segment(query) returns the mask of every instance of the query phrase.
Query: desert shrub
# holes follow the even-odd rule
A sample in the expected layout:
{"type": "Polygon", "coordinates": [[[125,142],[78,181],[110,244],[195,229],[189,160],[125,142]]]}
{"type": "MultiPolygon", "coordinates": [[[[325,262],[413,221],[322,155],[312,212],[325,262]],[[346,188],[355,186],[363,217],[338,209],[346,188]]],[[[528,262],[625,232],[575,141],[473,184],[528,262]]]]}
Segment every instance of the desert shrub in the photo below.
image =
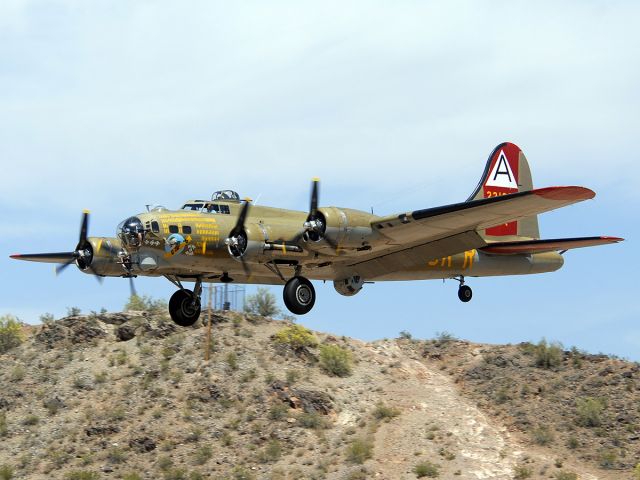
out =
{"type": "Polygon", "coordinates": [[[600,466],[606,469],[610,469],[614,468],[617,461],[617,453],[612,449],[603,449],[599,454],[599,462],[600,466]]]}
{"type": "Polygon", "coordinates": [[[282,403],[273,404],[269,410],[268,415],[269,419],[274,420],[281,420],[287,417],[289,408],[286,404],[282,403]]]}
{"type": "Polygon", "coordinates": [[[328,428],[328,424],[325,418],[320,414],[316,412],[301,413],[297,418],[298,424],[304,428],[313,429],[319,429],[328,428]]]}
{"type": "Polygon", "coordinates": [[[165,300],[159,299],[154,299],[152,296],[144,295],[141,297],[137,295],[131,295],[128,300],[124,307],[124,311],[149,311],[153,312],[164,311],[167,309],[167,304],[165,300]]]}
{"type": "Polygon", "coordinates": [[[183,468],[172,468],[164,472],[163,477],[164,480],[187,480],[187,471],[183,468]]]}
{"type": "Polygon", "coordinates": [[[24,340],[24,336],[22,332],[22,325],[18,318],[12,315],[4,315],[0,317],[0,354],[7,352],[7,351],[20,345],[24,340]]]}
{"type": "Polygon", "coordinates": [[[99,480],[101,476],[97,473],[92,471],[72,471],[65,474],[64,479],[67,480],[99,480]]]}
{"type": "Polygon", "coordinates": [[[363,438],[357,438],[352,441],[352,443],[347,447],[347,451],[346,455],[349,462],[357,464],[361,464],[372,457],[373,453],[373,444],[370,440],[363,438]]]}
{"type": "Polygon", "coordinates": [[[226,357],[226,362],[227,364],[231,370],[237,370],[238,368],[238,363],[237,356],[235,352],[229,352],[226,357]]]}
{"type": "Polygon", "coordinates": [[[291,385],[295,383],[301,376],[301,372],[297,370],[288,370],[286,373],[286,380],[287,384],[291,385]]]}
{"type": "Polygon", "coordinates": [[[291,325],[282,329],[275,334],[273,338],[275,344],[285,346],[297,351],[307,348],[311,348],[317,346],[318,342],[314,334],[308,329],[300,325],[291,325]]]}
{"type": "Polygon", "coordinates": [[[9,480],[13,479],[14,473],[14,471],[12,467],[8,465],[3,465],[1,466],[0,467],[0,480],[9,480]]]}
{"type": "Polygon", "coordinates": [[[243,467],[239,466],[236,466],[232,471],[232,479],[235,480],[254,480],[255,476],[248,470],[243,467]]]}
{"type": "Polygon", "coordinates": [[[532,430],[532,435],[533,439],[536,444],[543,446],[548,445],[553,442],[554,438],[553,432],[548,426],[544,425],[540,425],[532,430]]]}
{"type": "Polygon", "coordinates": [[[12,370],[10,374],[10,379],[15,382],[20,381],[24,379],[26,375],[26,370],[24,366],[20,365],[16,365],[12,370]]]}
{"type": "Polygon", "coordinates": [[[533,472],[531,467],[524,465],[517,465],[514,469],[514,480],[524,480],[529,478],[532,476],[533,472]]]}
{"type": "Polygon", "coordinates": [[[352,365],[352,359],[351,354],[348,350],[336,345],[320,345],[320,365],[329,374],[340,377],[345,377],[351,375],[352,365]]]}
{"type": "Polygon", "coordinates": [[[195,457],[195,463],[198,465],[204,465],[212,457],[213,453],[212,448],[208,445],[203,445],[197,449],[195,457]]]}
{"type": "Polygon", "coordinates": [[[606,406],[606,402],[603,400],[590,397],[576,399],[576,405],[577,421],[578,425],[586,427],[599,427],[602,423],[602,414],[606,406]]]}
{"type": "Polygon", "coordinates": [[[399,339],[406,340],[412,340],[412,338],[413,338],[411,333],[405,330],[404,330],[399,333],[399,339]]]}
{"type": "Polygon", "coordinates": [[[7,423],[6,414],[5,412],[0,412],[0,438],[5,437],[8,435],[8,427],[7,423]]]}
{"type": "Polygon", "coordinates": [[[173,464],[173,462],[170,457],[166,456],[162,456],[158,458],[157,462],[157,466],[161,471],[165,471],[165,472],[169,470],[173,464]]]}
{"type": "Polygon", "coordinates": [[[577,474],[572,472],[561,471],[555,473],[554,478],[556,480],[578,480],[578,476],[577,474]]]}
{"type": "Polygon", "coordinates": [[[457,337],[453,334],[449,332],[444,331],[442,332],[436,332],[435,336],[435,340],[440,344],[446,344],[453,341],[457,340],[457,337]]]}
{"type": "Polygon", "coordinates": [[[638,463],[634,469],[633,472],[634,477],[636,480],[640,480],[640,463],[638,463]]]}
{"type": "Polygon", "coordinates": [[[557,342],[548,343],[544,338],[533,347],[534,360],[535,366],[546,369],[556,368],[561,365],[563,358],[563,348],[561,343],[557,342]]]}
{"type": "Polygon", "coordinates": [[[414,467],[413,472],[416,474],[417,478],[421,478],[425,477],[430,478],[435,478],[439,476],[439,469],[438,465],[428,461],[424,462],[421,462],[414,467]]]}
{"type": "Polygon", "coordinates": [[[130,472],[132,473],[125,474],[122,479],[123,480],[142,480],[142,478],[140,474],[134,472],[130,472]]]}
{"type": "Polygon", "coordinates": [[[67,316],[71,317],[72,316],[79,316],[81,313],[81,309],[78,307],[72,306],[74,307],[67,307],[67,316]]]}
{"type": "Polygon", "coordinates": [[[567,443],[567,447],[573,450],[574,450],[580,446],[579,440],[573,435],[572,435],[568,438],[567,443]]]}
{"type": "Polygon", "coordinates": [[[29,414],[22,420],[22,424],[26,426],[34,426],[38,424],[40,419],[37,415],[29,414]]]}
{"type": "Polygon", "coordinates": [[[127,458],[126,453],[121,448],[117,447],[112,447],[107,453],[106,457],[108,461],[114,464],[120,464],[125,462],[127,458]]]}
{"type": "Polygon", "coordinates": [[[380,402],[376,407],[373,413],[374,417],[379,420],[391,419],[399,415],[400,415],[400,410],[392,407],[387,406],[380,402]]]}
{"type": "Polygon", "coordinates": [[[245,312],[260,315],[266,317],[272,317],[278,314],[280,311],[276,304],[276,297],[267,287],[258,287],[257,291],[254,295],[247,295],[244,307],[245,312]]]}
{"type": "Polygon", "coordinates": [[[259,452],[258,456],[258,460],[262,463],[269,463],[277,461],[280,457],[282,452],[282,448],[279,441],[275,440],[271,440],[263,450],[259,452]]]}

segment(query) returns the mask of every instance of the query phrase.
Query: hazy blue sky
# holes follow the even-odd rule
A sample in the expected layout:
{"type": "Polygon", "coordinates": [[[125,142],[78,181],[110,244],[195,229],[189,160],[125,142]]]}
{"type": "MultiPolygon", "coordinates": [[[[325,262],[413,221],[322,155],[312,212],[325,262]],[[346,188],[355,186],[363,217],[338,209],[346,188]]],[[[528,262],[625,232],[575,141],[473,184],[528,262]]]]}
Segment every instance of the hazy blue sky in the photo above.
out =
{"type": "MultiPolygon", "coordinates": [[[[396,336],[402,329],[424,338],[442,330],[470,340],[496,343],[548,339],[640,360],[640,319],[637,293],[640,167],[636,144],[640,125],[640,5],[635,2],[423,2],[391,2],[29,1],[0,1],[0,238],[3,281],[0,310],[34,322],[43,311],[62,315],[68,307],[121,309],[129,293],[126,279],[106,279],[103,286],[72,268],[56,279],[50,266],[9,260],[10,253],[72,250],[76,243],[82,208],[92,209],[91,234],[112,235],[118,222],[154,202],[175,208],[188,198],[209,196],[216,189],[232,188],[265,204],[307,210],[310,177],[322,177],[322,204],[354,207],[386,214],[464,200],[476,184],[490,150],[500,141],[511,140],[523,148],[530,162],[536,186],[583,184],[597,191],[597,199],[541,216],[542,236],[620,235],[629,239],[621,245],[571,251],[561,272],[541,276],[471,279],[475,297],[469,305],[458,302],[456,281],[440,281],[367,285],[355,298],[340,297],[330,284],[317,283],[317,307],[300,321],[313,328],[367,339],[396,336]]],[[[165,279],[138,279],[140,292],[168,298],[174,289],[165,279]]]]}

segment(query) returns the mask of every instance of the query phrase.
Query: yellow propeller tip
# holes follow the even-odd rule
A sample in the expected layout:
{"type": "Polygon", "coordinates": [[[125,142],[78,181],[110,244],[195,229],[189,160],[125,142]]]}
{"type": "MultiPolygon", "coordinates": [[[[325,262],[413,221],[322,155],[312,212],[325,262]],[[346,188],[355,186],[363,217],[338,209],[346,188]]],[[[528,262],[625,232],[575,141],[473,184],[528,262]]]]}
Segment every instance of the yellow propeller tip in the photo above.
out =
{"type": "Polygon", "coordinates": [[[312,180],[314,182],[319,182],[320,180],[320,178],[318,177],[313,177],[312,180]]]}
{"type": "Polygon", "coordinates": [[[86,214],[90,214],[90,211],[87,209],[83,209],[83,213],[86,214]]]}
{"type": "Polygon", "coordinates": [[[247,196],[244,200],[247,202],[252,202],[253,200],[252,198],[248,197],[247,196]]]}

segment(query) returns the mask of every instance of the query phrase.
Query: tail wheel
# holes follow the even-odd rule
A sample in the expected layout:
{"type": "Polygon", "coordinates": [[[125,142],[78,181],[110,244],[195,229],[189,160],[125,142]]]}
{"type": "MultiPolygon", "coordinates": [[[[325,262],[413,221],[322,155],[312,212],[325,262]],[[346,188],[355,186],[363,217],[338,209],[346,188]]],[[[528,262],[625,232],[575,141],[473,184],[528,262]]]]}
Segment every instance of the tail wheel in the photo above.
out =
{"type": "Polygon", "coordinates": [[[303,315],[309,312],[314,306],[316,296],[314,288],[310,281],[303,277],[297,276],[290,279],[286,284],[284,288],[283,295],[284,302],[287,308],[293,313],[299,315],[303,315]]]}
{"type": "Polygon", "coordinates": [[[190,290],[184,289],[175,292],[170,299],[169,304],[169,312],[172,319],[178,326],[188,327],[193,325],[199,318],[201,311],[200,299],[190,290]]]}
{"type": "Polygon", "coordinates": [[[472,298],[472,290],[469,286],[465,285],[461,285],[458,291],[458,295],[459,299],[463,302],[469,302],[472,298]]]}

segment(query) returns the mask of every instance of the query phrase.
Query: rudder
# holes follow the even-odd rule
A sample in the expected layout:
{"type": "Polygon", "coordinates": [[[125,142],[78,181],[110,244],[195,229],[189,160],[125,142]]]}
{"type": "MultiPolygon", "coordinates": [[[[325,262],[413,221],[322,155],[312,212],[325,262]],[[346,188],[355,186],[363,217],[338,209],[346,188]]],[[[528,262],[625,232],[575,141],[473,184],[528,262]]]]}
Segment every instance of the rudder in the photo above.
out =
{"type": "MultiPolygon", "coordinates": [[[[532,190],[533,184],[529,164],[523,152],[516,144],[505,142],[497,146],[490,154],[480,181],[473,193],[466,201],[469,201],[532,190]]],[[[504,240],[504,237],[524,237],[534,239],[540,238],[537,216],[531,216],[512,222],[492,227],[481,233],[484,237],[490,240],[504,240]]]]}

